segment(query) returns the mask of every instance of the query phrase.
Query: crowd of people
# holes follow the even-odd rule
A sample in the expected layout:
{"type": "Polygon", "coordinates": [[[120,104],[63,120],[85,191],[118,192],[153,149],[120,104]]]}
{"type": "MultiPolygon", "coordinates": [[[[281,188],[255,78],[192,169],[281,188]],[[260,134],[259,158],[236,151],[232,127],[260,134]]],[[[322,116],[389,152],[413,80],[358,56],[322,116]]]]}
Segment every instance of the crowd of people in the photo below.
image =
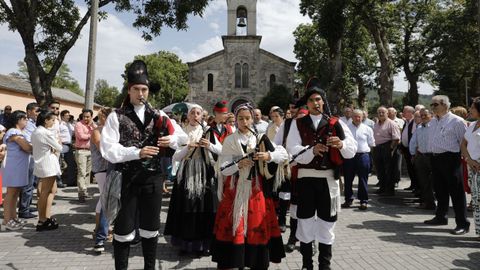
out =
{"type": "Polygon", "coordinates": [[[298,241],[304,269],[313,269],[313,255],[317,252],[319,269],[329,269],[335,237],[334,229],[340,209],[353,207],[356,198],[360,210],[367,212],[369,200],[369,176],[375,172],[377,180],[375,193],[379,196],[395,196],[404,161],[411,184],[408,188],[418,199],[418,208],[432,211],[433,218],[423,222],[430,225],[446,225],[450,197],[453,204],[456,225],[451,233],[457,235],[468,233],[470,228],[466,213],[470,207],[474,213],[475,231],[480,234],[479,188],[480,184],[480,99],[474,99],[468,113],[465,109],[451,108],[448,96],[433,96],[430,106],[405,106],[400,114],[393,108],[379,106],[376,117],[369,119],[366,111],[349,107],[344,108],[342,115],[332,115],[324,92],[315,77],[307,83],[304,96],[291,104],[288,108],[272,107],[266,120],[260,110],[247,103],[239,105],[232,114],[228,112],[227,102],[219,101],[212,107],[213,115],[209,116],[207,109],[193,103],[184,114],[167,114],[150,106],[147,98],[158,89],[149,83],[146,65],[141,61],[135,61],[127,70],[128,94],[119,109],[102,108],[96,117],[91,110],[85,109],[77,121],[54,100],[44,111],[35,103],[27,104],[26,111],[14,110],[8,105],[0,117],[3,184],[7,191],[3,202],[4,214],[2,226],[8,230],[20,230],[26,225],[25,219],[38,217],[37,231],[56,230],[61,223],[52,216],[56,189],[68,186],[77,186],[79,204],[91,198],[87,188],[94,178],[102,197],[114,178],[109,176],[116,172],[121,174],[120,207],[112,219],[100,199],[95,207],[94,251],[103,252],[112,224],[115,269],[127,269],[131,243],[141,241],[145,269],[154,269],[160,225],[160,209],[167,179],[173,184],[164,234],[181,255],[211,256],[220,269],[239,268],[268,269],[270,262],[279,263],[287,252],[293,252],[298,241]],[[287,233],[287,215],[290,227],[287,244],[282,242],[282,233],[287,233]],[[353,194],[354,177],[358,177],[358,193],[353,194]],[[466,200],[466,192],[473,194],[468,208],[466,200]],[[36,208],[31,206],[35,189],[37,198],[36,208]],[[344,191],[343,203],[340,195],[344,191]]]}

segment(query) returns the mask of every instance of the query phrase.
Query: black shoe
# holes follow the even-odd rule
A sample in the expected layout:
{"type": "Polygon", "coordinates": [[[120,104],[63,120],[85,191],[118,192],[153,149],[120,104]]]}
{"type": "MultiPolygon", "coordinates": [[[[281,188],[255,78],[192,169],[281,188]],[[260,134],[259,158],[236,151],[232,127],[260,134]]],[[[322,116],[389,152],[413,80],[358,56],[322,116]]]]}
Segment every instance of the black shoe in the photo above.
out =
{"type": "Polygon", "coordinates": [[[38,210],[38,209],[34,207],[30,207],[29,210],[29,212],[37,212],[38,210]]]}
{"type": "Polygon", "coordinates": [[[38,216],[30,212],[26,212],[24,213],[20,213],[17,215],[21,218],[26,219],[34,218],[38,216]]]}
{"type": "Polygon", "coordinates": [[[99,243],[101,244],[96,244],[94,247],[94,252],[97,252],[95,253],[100,254],[105,251],[105,248],[103,243],[99,243]]]}
{"type": "Polygon", "coordinates": [[[290,253],[294,251],[295,249],[295,244],[293,243],[287,243],[287,245],[285,247],[285,252],[290,253]]]}
{"type": "Polygon", "coordinates": [[[470,223],[467,223],[467,225],[462,227],[458,226],[450,232],[451,234],[456,235],[461,235],[465,234],[469,232],[470,223]]]}
{"type": "Polygon", "coordinates": [[[352,202],[350,201],[345,201],[342,205],[341,203],[341,208],[350,208],[352,204],[352,202]]]}
{"type": "Polygon", "coordinates": [[[182,249],[178,251],[178,256],[182,257],[187,256],[189,255],[187,254],[189,254],[187,250],[184,250],[182,249]]]}
{"type": "Polygon", "coordinates": [[[448,223],[448,219],[444,218],[441,218],[435,217],[429,220],[424,221],[424,224],[431,225],[447,225],[448,223]]]}
{"type": "Polygon", "coordinates": [[[381,188],[377,190],[373,193],[377,194],[381,194],[385,192],[383,188],[382,190],[381,188]]]}

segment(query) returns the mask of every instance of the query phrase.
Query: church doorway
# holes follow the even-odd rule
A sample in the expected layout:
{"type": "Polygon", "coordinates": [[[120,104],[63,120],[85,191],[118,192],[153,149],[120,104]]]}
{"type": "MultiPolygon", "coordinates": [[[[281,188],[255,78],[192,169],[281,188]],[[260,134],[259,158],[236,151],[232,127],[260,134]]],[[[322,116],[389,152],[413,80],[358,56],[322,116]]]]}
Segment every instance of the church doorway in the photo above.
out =
{"type": "Polygon", "coordinates": [[[250,102],[244,99],[239,99],[237,100],[233,103],[231,107],[231,111],[234,112],[237,107],[242,104],[245,103],[250,102]]]}

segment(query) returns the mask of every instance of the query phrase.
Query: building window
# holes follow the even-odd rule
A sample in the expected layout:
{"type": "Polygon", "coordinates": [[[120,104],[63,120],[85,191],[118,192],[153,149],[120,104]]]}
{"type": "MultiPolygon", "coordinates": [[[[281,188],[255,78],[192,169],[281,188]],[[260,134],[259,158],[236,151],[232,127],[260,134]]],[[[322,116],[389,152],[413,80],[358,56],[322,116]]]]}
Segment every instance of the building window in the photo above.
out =
{"type": "Polygon", "coordinates": [[[213,74],[209,73],[208,76],[208,84],[207,91],[212,92],[213,90],[213,74]]]}
{"type": "Polygon", "coordinates": [[[236,64],[235,65],[235,88],[248,88],[249,80],[249,67],[247,63],[245,63],[242,65],[238,63],[236,64]]]}
{"type": "Polygon", "coordinates": [[[273,88],[276,82],[276,76],[273,74],[271,74],[270,77],[270,89],[274,89],[273,88]]]}
{"type": "Polygon", "coordinates": [[[249,68],[248,64],[246,63],[244,63],[242,67],[242,88],[248,88],[249,68]]]}
{"type": "Polygon", "coordinates": [[[242,72],[241,71],[241,66],[238,62],[236,65],[235,63],[235,88],[241,88],[241,84],[242,80],[241,79],[242,72]]]}

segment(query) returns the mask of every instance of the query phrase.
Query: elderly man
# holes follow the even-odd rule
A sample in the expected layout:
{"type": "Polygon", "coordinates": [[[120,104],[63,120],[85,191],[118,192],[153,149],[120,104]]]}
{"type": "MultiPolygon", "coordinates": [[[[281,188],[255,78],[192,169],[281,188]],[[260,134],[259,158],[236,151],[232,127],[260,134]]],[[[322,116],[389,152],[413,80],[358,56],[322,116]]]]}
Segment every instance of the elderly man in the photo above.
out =
{"type": "MultiPolygon", "coordinates": [[[[393,177],[395,185],[399,185],[398,184],[400,180],[400,172],[402,165],[402,159],[401,154],[397,146],[397,151],[396,149],[393,153],[393,168],[392,166],[393,177]]],[[[401,133],[405,123],[405,122],[402,118],[398,118],[397,115],[397,111],[394,107],[390,107],[386,110],[388,110],[388,118],[395,122],[401,133]]]]}
{"type": "Polygon", "coordinates": [[[430,220],[426,220],[424,224],[433,225],[444,225],[448,224],[447,216],[449,205],[449,195],[451,198],[455,214],[456,228],[451,231],[452,234],[459,235],[468,233],[470,224],[466,216],[466,199],[460,170],[461,170],[460,147],[466,128],[463,119],[449,112],[450,104],[449,97],[442,95],[437,95],[432,98],[431,108],[435,116],[430,122],[429,139],[429,148],[432,153],[432,158],[433,184],[438,203],[434,218],[430,220]]]}
{"type": "Polygon", "coordinates": [[[418,183],[415,172],[409,149],[409,145],[412,135],[416,128],[416,123],[415,125],[414,117],[415,109],[410,106],[404,106],[403,115],[405,120],[405,124],[402,128],[401,141],[399,148],[405,160],[407,167],[408,174],[411,181],[410,187],[404,189],[407,190],[413,190],[417,189],[418,183]]]}
{"type": "Polygon", "coordinates": [[[426,109],[421,109],[419,112],[421,119],[421,123],[412,135],[409,146],[409,150],[413,160],[418,184],[418,188],[422,202],[418,208],[433,210],[435,209],[435,200],[433,195],[432,180],[432,170],[430,160],[431,154],[428,149],[428,145],[429,139],[428,134],[432,115],[430,111],[426,109]]]}
{"type": "Polygon", "coordinates": [[[373,131],[373,128],[375,124],[376,123],[372,120],[368,118],[368,112],[369,111],[365,110],[363,112],[363,119],[362,123],[366,125],[372,129],[373,131]]]}
{"type": "Polygon", "coordinates": [[[256,129],[259,134],[264,133],[266,133],[268,126],[268,122],[262,120],[262,114],[260,109],[255,109],[254,113],[255,113],[254,121],[254,125],[256,129]]]}
{"type": "Polygon", "coordinates": [[[374,151],[374,160],[380,187],[376,194],[391,196],[395,194],[394,170],[396,161],[394,157],[400,138],[400,131],[397,124],[387,117],[388,111],[386,107],[381,106],[377,109],[378,123],[375,124],[374,129],[374,137],[376,144],[374,151]]]}
{"type": "Polygon", "coordinates": [[[352,122],[352,115],[353,109],[350,107],[345,107],[344,110],[344,116],[340,117],[340,121],[341,119],[344,123],[348,125],[349,124],[352,122]]]}
{"type": "Polygon", "coordinates": [[[353,113],[352,122],[348,126],[358,144],[357,150],[355,156],[351,159],[346,159],[344,162],[345,190],[345,201],[342,205],[342,208],[346,208],[350,207],[353,201],[353,197],[352,184],[356,174],[359,179],[358,188],[358,193],[357,197],[360,201],[359,210],[366,210],[368,201],[368,176],[371,166],[369,153],[371,148],[375,146],[375,142],[372,129],[362,123],[363,111],[359,110],[354,110],[353,113]]]}

